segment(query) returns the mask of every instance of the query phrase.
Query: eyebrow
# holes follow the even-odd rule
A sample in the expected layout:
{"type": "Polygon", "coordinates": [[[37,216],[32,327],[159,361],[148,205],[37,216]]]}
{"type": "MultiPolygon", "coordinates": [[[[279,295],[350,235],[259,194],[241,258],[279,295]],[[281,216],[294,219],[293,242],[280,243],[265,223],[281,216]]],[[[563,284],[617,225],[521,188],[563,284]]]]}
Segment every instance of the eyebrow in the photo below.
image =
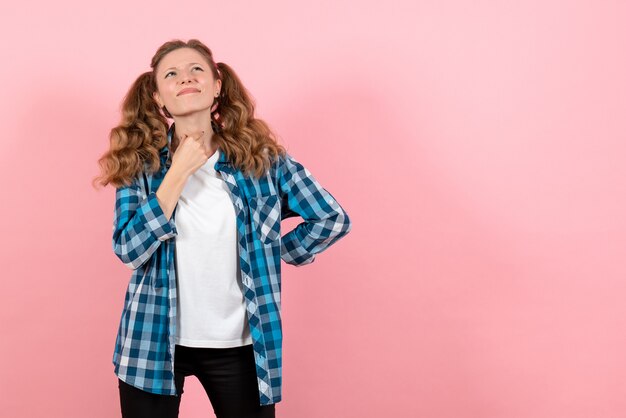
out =
{"type": "MultiPolygon", "coordinates": [[[[188,66],[195,65],[203,65],[205,64],[197,63],[193,62],[195,63],[189,63],[188,66]]],[[[170,67],[164,70],[162,71],[167,71],[171,69],[177,69],[177,67],[170,67]]]]}

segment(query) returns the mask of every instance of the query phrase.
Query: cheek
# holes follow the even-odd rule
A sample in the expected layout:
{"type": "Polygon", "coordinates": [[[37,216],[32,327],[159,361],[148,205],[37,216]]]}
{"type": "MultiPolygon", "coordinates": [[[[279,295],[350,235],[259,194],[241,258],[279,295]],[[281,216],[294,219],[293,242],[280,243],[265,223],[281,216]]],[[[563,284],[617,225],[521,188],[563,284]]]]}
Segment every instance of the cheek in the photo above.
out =
{"type": "Polygon", "coordinates": [[[176,86],[170,83],[163,83],[159,88],[160,98],[161,96],[161,101],[164,103],[172,102],[174,100],[176,92],[175,87],[176,86]]]}

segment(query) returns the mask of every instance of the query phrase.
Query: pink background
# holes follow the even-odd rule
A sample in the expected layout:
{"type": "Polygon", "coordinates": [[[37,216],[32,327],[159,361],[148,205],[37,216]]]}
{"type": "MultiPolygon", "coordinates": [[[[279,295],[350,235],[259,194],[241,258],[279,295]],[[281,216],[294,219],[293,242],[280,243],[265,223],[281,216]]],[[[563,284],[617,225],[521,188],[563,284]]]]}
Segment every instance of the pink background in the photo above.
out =
{"type": "MultiPolygon", "coordinates": [[[[0,415],[10,417],[119,417],[118,387],[111,359],[129,271],[111,252],[114,189],[94,190],[89,181],[98,173],[96,160],[108,147],[108,131],[118,122],[121,99],[161,43],[174,38],[201,38],[213,51],[216,59],[232,65],[258,101],[258,115],[268,121],[289,149],[338,200],[353,219],[353,231],[306,267],[283,266],[284,400],[277,405],[278,417],[433,417],[437,418],[626,417],[626,216],[626,120],[626,5],[619,1],[428,1],[216,2],[112,1],[100,5],[65,1],[4,6],[0,19],[2,147],[0,155],[3,230],[2,267],[0,415]]],[[[212,408],[197,379],[188,377],[180,417],[207,417],[212,408]]],[[[296,224],[291,219],[283,224],[284,234],[296,224]]]]}

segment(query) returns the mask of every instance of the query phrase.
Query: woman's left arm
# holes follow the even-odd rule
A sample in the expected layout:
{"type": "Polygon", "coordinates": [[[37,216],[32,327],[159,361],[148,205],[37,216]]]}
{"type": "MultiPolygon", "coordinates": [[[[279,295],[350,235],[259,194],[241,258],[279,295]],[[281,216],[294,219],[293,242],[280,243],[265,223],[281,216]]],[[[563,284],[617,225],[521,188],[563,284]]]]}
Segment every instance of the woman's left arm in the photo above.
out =
{"type": "Polygon", "coordinates": [[[281,157],[277,173],[283,214],[299,214],[305,220],[281,238],[281,258],[288,264],[299,266],[312,263],[316,254],[322,252],[348,233],[352,227],[352,223],[346,212],[331,194],[319,184],[309,170],[287,153],[285,158],[281,157]]]}

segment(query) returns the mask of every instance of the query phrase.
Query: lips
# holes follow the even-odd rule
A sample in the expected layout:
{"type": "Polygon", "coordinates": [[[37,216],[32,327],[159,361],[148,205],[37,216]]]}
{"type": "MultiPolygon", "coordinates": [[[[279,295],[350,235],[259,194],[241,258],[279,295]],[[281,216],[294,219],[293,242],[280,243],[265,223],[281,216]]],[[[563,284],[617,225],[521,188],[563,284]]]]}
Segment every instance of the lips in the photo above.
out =
{"type": "Polygon", "coordinates": [[[186,88],[178,92],[177,96],[183,95],[186,94],[194,93],[198,93],[201,92],[197,89],[193,88],[186,88]]]}

